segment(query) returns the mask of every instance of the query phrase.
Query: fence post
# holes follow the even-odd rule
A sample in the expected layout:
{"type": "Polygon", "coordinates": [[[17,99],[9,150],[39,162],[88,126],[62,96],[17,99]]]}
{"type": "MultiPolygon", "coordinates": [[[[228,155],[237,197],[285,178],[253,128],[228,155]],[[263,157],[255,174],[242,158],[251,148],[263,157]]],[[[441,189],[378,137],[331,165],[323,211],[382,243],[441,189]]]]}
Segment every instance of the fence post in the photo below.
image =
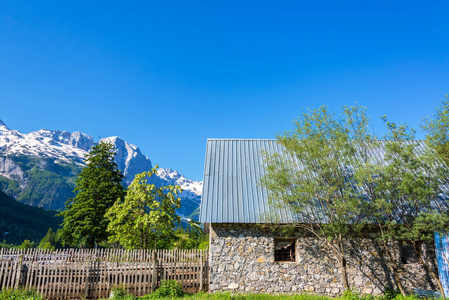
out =
{"type": "Polygon", "coordinates": [[[157,260],[156,251],[153,251],[153,262],[152,279],[151,292],[153,292],[155,291],[155,287],[157,283],[157,272],[158,264],[157,260]]]}
{"type": "Polygon", "coordinates": [[[200,283],[199,290],[200,292],[203,291],[203,269],[204,261],[205,261],[203,257],[204,254],[203,251],[200,250],[200,275],[199,273],[200,277],[200,283]]]}
{"type": "Polygon", "coordinates": [[[89,295],[89,283],[90,265],[90,258],[88,257],[86,262],[86,266],[85,283],[85,293],[84,298],[87,299],[89,295]]]}
{"type": "Polygon", "coordinates": [[[16,272],[16,277],[14,289],[16,289],[17,290],[19,286],[19,282],[21,278],[22,270],[23,255],[25,254],[21,253],[19,257],[18,265],[17,268],[16,272]]]}

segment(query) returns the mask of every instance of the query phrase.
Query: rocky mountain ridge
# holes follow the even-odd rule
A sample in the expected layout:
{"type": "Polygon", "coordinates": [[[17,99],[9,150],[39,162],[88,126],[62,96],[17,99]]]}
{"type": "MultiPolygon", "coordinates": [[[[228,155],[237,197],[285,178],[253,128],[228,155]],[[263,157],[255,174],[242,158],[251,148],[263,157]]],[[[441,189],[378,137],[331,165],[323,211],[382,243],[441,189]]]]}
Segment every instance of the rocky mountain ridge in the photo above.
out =
{"type": "MultiPolygon", "coordinates": [[[[81,132],[54,131],[43,129],[25,134],[18,131],[9,129],[4,122],[0,120],[0,188],[20,202],[50,209],[63,209],[65,201],[73,195],[74,180],[85,164],[84,158],[90,148],[94,143],[94,139],[90,136],[81,132]]],[[[125,141],[119,137],[115,136],[101,139],[114,145],[117,154],[115,160],[119,168],[126,178],[124,184],[129,185],[136,174],[152,169],[152,161],[142,153],[138,147],[125,141]]],[[[157,185],[170,184],[180,185],[183,190],[181,197],[182,208],[177,212],[183,217],[188,217],[197,209],[200,203],[203,182],[190,180],[173,170],[160,168],[158,172],[158,178],[152,179],[157,185]]]]}

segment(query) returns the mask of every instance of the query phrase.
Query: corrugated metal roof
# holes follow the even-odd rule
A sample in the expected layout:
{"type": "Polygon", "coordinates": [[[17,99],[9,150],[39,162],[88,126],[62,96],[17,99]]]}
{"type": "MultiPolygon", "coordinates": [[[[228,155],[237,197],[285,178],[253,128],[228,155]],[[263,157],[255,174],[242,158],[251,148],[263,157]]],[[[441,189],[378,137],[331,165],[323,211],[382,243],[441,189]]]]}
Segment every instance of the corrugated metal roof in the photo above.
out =
{"type": "MultiPolygon", "coordinates": [[[[268,191],[259,185],[259,180],[264,174],[263,158],[261,154],[264,150],[267,154],[282,153],[284,149],[273,140],[235,139],[208,139],[207,143],[203,184],[203,190],[200,214],[200,222],[219,223],[259,223],[268,215],[271,220],[271,213],[267,214],[270,209],[268,205],[268,191]]],[[[277,212],[279,219],[288,220],[292,219],[291,213],[286,210],[277,212]]]]}
{"type": "MultiPolygon", "coordinates": [[[[268,196],[268,191],[259,184],[259,180],[264,174],[263,151],[271,155],[275,153],[283,154],[284,148],[278,144],[276,140],[248,139],[208,139],[207,141],[201,206],[200,211],[200,222],[215,223],[259,223],[284,222],[288,223],[298,220],[288,209],[275,208],[269,205],[268,196]]],[[[379,147],[371,148],[367,155],[377,162],[382,162],[385,152],[385,141],[379,141],[379,147]]],[[[417,151],[421,153],[427,147],[424,141],[412,141],[408,142],[415,144],[417,151]]]]}

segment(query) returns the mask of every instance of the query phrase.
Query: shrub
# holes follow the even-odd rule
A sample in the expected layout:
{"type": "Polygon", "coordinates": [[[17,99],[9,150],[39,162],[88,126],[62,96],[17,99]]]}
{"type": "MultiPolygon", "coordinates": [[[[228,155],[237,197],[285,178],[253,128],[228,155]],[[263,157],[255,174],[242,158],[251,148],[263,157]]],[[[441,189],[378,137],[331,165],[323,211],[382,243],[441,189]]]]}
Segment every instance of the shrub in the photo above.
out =
{"type": "Polygon", "coordinates": [[[374,296],[373,296],[369,294],[362,294],[355,288],[351,288],[353,289],[346,290],[343,294],[341,298],[341,299],[348,300],[373,300],[375,299],[374,296]]]}
{"type": "Polygon", "coordinates": [[[124,289],[120,287],[115,287],[117,288],[113,288],[112,291],[113,297],[109,299],[118,300],[134,300],[138,298],[134,296],[126,293],[124,289]]]}
{"type": "Polygon", "coordinates": [[[384,292],[384,294],[383,298],[386,300],[391,300],[396,298],[401,293],[397,290],[395,290],[390,288],[386,288],[384,292]]]}
{"type": "Polygon", "coordinates": [[[178,282],[174,280],[165,280],[161,282],[161,286],[153,293],[141,298],[149,298],[147,299],[156,298],[162,298],[167,297],[174,298],[183,297],[184,293],[183,293],[181,284],[178,282]]]}

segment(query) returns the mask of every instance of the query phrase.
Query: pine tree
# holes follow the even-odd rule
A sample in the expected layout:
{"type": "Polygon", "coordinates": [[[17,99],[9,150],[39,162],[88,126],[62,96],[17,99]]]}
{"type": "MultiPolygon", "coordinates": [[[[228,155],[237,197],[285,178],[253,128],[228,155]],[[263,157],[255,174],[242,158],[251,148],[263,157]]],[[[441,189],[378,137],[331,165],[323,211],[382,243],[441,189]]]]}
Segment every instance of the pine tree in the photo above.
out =
{"type": "Polygon", "coordinates": [[[46,235],[40,242],[38,246],[38,248],[43,249],[49,249],[53,251],[56,249],[56,246],[59,246],[58,243],[57,235],[53,232],[52,228],[49,228],[46,235]]]}
{"type": "Polygon", "coordinates": [[[86,166],[79,175],[75,183],[75,197],[66,201],[66,209],[60,215],[64,217],[63,223],[59,233],[63,242],[73,245],[84,244],[91,248],[102,242],[107,241],[107,234],[106,229],[109,222],[105,215],[106,212],[117,200],[122,201],[124,197],[125,193],[122,183],[123,176],[114,161],[115,151],[113,144],[101,142],[94,145],[86,156],[86,166]]]}

